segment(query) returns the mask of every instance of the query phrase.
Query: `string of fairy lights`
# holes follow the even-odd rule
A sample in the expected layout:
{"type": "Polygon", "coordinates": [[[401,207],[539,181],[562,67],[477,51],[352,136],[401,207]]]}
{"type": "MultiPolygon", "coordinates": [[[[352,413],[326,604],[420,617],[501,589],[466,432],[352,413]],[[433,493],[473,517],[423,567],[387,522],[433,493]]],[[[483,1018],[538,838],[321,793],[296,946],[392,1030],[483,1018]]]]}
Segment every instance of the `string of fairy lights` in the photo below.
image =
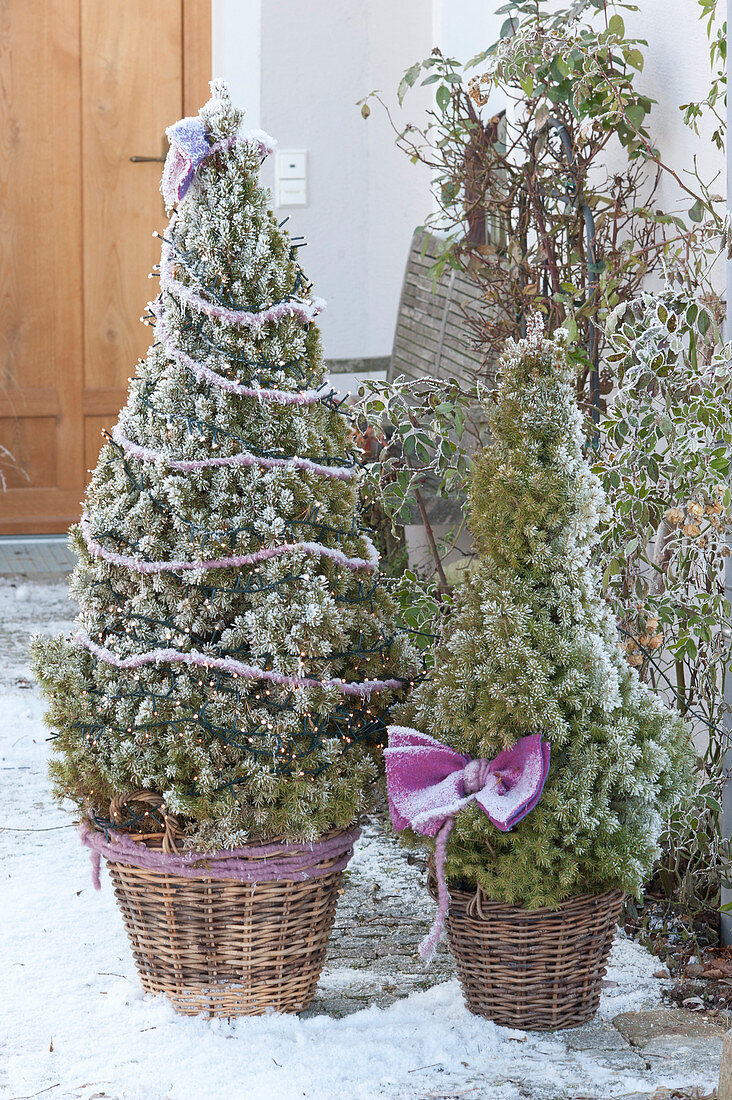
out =
{"type": "MultiPolygon", "coordinates": [[[[115,456],[121,461],[123,470],[131,488],[149,501],[155,512],[174,522],[179,529],[187,530],[189,539],[196,549],[203,549],[209,544],[221,546],[228,545],[235,550],[239,536],[243,534],[257,542],[258,546],[264,545],[265,538],[253,523],[248,523],[215,530],[193,522],[168,503],[161,501],[154,491],[155,481],[142,471],[136,475],[122,447],[106,433],[107,440],[115,456]]],[[[333,535],[340,547],[342,538],[352,538],[360,534],[367,533],[370,529],[354,522],[350,528],[336,528],[313,518],[317,508],[313,506],[304,518],[282,519],[283,531],[295,535],[297,528],[306,527],[316,530],[319,534],[326,533],[333,535]]],[[[130,548],[137,549],[140,539],[130,540],[115,530],[103,531],[96,532],[97,539],[116,539],[130,548]]]]}
{"type": "MultiPolygon", "coordinates": [[[[155,734],[182,739],[189,735],[192,724],[229,747],[243,749],[252,760],[266,762],[275,775],[296,774],[300,777],[317,775],[330,766],[330,761],[308,768],[299,763],[321,748],[324,741],[339,740],[341,752],[366,740],[379,742],[385,731],[384,719],[374,715],[367,704],[345,706],[344,701],[323,716],[299,710],[292,690],[281,700],[273,697],[271,688],[259,685],[256,691],[241,691],[235,679],[224,672],[206,673],[207,681],[199,678],[195,686],[208,688],[207,698],[199,696],[191,703],[184,697],[191,686],[191,677],[169,668],[166,673],[167,691],[156,690],[143,682],[139,671],[133,675],[134,688],[88,686],[82,693],[82,697],[98,704],[96,708],[101,718],[114,703],[136,700],[152,703],[152,718],[148,721],[123,724],[108,719],[85,722],[77,721],[73,725],[90,747],[95,748],[106,735],[133,737],[142,744],[155,734]],[[269,720],[254,727],[238,723],[240,707],[245,713],[251,708],[292,714],[300,728],[283,735],[269,720]],[[208,711],[217,707],[233,714],[236,724],[223,725],[210,717],[208,711]]],[[[230,778],[224,781],[221,767],[222,782],[213,788],[217,791],[237,785],[237,780],[230,778]]],[[[232,763],[239,766],[246,763],[237,756],[232,763]]],[[[195,779],[188,793],[195,793],[195,779]]]]}
{"type": "MultiPolygon", "coordinates": [[[[228,297],[221,285],[222,278],[219,273],[210,284],[207,280],[206,274],[208,263],[194,251],[182,249],[173,236],[169,239],[162,234],[155,234],[175,256],[176,260],[185,268],[200,288],[204,290],[211,299],[231,310],[239,309],[238,304],[228,297]]],[[[297,254],[298,250],[307,244],[305,237],[290,237],[288,251],[289,259],[295,266],[295,281],[290,291],[281,301],[300,301],[302,295],[307,295],[311,289],[312,285],[299,264],[297,254]]],[[[154,265],[150,275],[159,277],[161,273],[161,265],[154,265]]],[[[279,228],[283,228],[289,218],[280,223],[279,228]]]]}
{"type": "MultiPolygon", "coordinates": [[[[164,420],[169,426],[171,422],[179,422],[183,424],[188,435],[194,441],[207,444],[215,451],[222,440],[228,440],[242,449],[261,458],[276,458],[291,459],[299,456],[286,453],[280,448],[273,448],[263,451],[252,447],[236,433],[229,431],[212,421],[206,420],[192,413],[171,411],[165,412],[156,407],[150,399],[150,395],[155,389],[154,383],[144,379],[136,393],[136,399],[152,413],[158,420],[164,420]],[[202,434],[207,432],[211,435],[202,434]]],[[[358,457],[353,451],[343,455],[322,455],[308,459],[315,464],[353,468],[360,464],[358,457]]]]}
{"type": "MultiPolygon", "coordinates": [[[[138,744],[157,735],[174,739],[187,737],[192,718],[199,729],[228,747],[246,752],[246,759],[237,754],[235,763],[238,768],[247,768],[247,758],[254,764],[264,763],[272,775],[311,778],[333,766],[330,760],[307,767],[301,763],[322,747],[324,740],[338,740],[342,751],[363,742],[378,743],[385,731],[384,720],[344,709],[340,715],[331,710],[325,718],[306,715],[299,716],[300,729],[285,737],[268,725],[244,727],[218,725],[207,716],[208,704],[203,703],[191,716],[178,717],[170,715],[146,722],[124,725],[107,721],[96,723],[73,722],[73,727],[91,748],[95,748],[104,736],[111,734],[117,739],[124,736],[133,737],[138,744]],[[257,742],[262,742],[267,747],[258,747],[257,742]]],[[[236,776],[224,779],[224,767],[218,767],[219,783],[207,784],[207,794],[227,789],[235,793],[235,788],[246,781],[250,776],[236,776]]],[[[190,796],[196,796],[201,789],[196,775],[185,792],[190,796]]],[[[199,737],[197,742],[203,745],[203,738],[199,737]]],[[[134,693],[125,698],[135,698],[134,693]]]]}
{"type": "MultiPolygon", "coordinates": [[[[263,585],[256,569],[246,574],[238,573],[231,585],[224,585],[210,581],[189,581],[176,574],[170,574],[169,579],[179,586],[185,599],[190,599],[192,593],[201,594],[205,600],[211,600],[218,594],[228,596],[238,596],[265,592],[310,578],[307,573],[289,573],[278,579],[263,585]]],[[[368,603],[370,612],[374,610],[373,603],[374,594],[380,586],[389,587],[395,583],[393,578],[383,577],[372,581],[368,587],[364,581],[359,578],[356,595],[333,594],[334,602],[353,603],[368,603]]],[[[128,604],[128,597],[116,591],[108,578],[90,582],[92,588],[105,588],[120,608],[128,604]]]]}
{"type": "MultiPolygon", "coordinates": [[[[270,775],[312,777],[332,766],[337,756],[364,742],[379,743],[385,735],[385,722],[368,698],[344,698],[324,714],[304,708],[293,692],[253,681],[245,689],[234,673],[218,669],[155,667],[117,680],[113,688],[103,686],[109,671],[97,653],[87,652],[90,672],[83,696],[96,717],[72,725],[90,748],[112,747],[118,738],[134,738],[141,746],[157,738],[219,742],[229,757],[218,769],[218,783],[208,774],[204,793],[227,790],[235,797],[254,769],[265,765],[270,775]],[[137,718],[126,723],[109,713],[127,705],[137,718]]],[[[223,658],[245,656],[266,672],[294,655],[252,654],[248,645],[222,646],[223,625],[208,631],[182,627],[178,616],[134,611],[134,601],[144,590],[141,582],[116,585],[107,577],[92,581],[90,587],[108,598],[100,641],[122,642],[126,650],[163,636],[168,650],[184,653],[194,644],[208,656],[223,658]],[[131,596],[119,587],[133,587],[131,596]]],[[[304,356],[279,362],[242,356],[224,345],[226,338],[213,339],[205,315],[197,317],[166,287],[143,319],[152,325],[161,320],[165,301],[182,317],[176,329],[189,350],[224,360],[227,375],[236,377],[236,385],[256,385],[284,375],[296,395],[318,383],[317,397],[307,400],[349,420],[344,403],[320,381],[318,372],[304,369],[304,356]]],[[[159,496],[154,479],[107,433],[107,461],[121,463],[129,493],[144,498],[177,536],[183,531],[193,552],[229,545],[234,551],[244,539],[249,546],[265,547],[268,538],[253,521],[215,530],[192,520],[159,496]]],[[[334,602],[361,608],[373,623],[346,646],[321,655],[298,657],[327,666],[348,667],[350,674],[389,659],[397,631],[386,636],[373,621],[376,614],[374,599],[381,580],[365,580],[347,569],[329,570],[323,579],[334,602]]],[[[189,604],[199,604],[213,621],[231,598],[257,601],[263,594],[313,580],[301,567],[265,581],[258,566],[226,578],[226,570],[192,580],[172,570],[166,578],[189,604]]],[[[188,438],[215,452],[223,442],[264,460],[300,458],[282,448],[254,449],[248,440],[195,412],[164,411],[156,403],[157,385],[145,377],[134,381],[134,397],[170,437],[173,425],[181,425],[188,438]]],[[[317,503],[299,518],[278,518],[281,532],[294,538],[305,529],[339,546],[368,532],[355,516],[350,527],[339,528],[320,519],[317,503]]],[[[210,279],[203,258],[181,248],[172,233],[161,240],[211,300],[231,310],[238,310],[218,278],[210,279]]],[[[141,552],[145,531],[135,538],[112,526],[94,532],[94,538],[113,548],[141,552]]],[[[296,258],[304,240],[290,241],[289,258],[295,265],[294,285],[281,302],[295,302],[311,288],[296,258]]],[[[209,371],[212,381],[192,374],[183,396],[192,405],[200,395],[210,399],[222,378],[209,371]]],[[[361,462],[351,450],[343,455],[330,454],[305,460],[321,466],[356,468],[361,462]]],[[[186,792],[193,798],[201,793],[197,774],[186,792]]],[[[399,677],[393,682],[414,683],[416,678],[399,677]]]]}

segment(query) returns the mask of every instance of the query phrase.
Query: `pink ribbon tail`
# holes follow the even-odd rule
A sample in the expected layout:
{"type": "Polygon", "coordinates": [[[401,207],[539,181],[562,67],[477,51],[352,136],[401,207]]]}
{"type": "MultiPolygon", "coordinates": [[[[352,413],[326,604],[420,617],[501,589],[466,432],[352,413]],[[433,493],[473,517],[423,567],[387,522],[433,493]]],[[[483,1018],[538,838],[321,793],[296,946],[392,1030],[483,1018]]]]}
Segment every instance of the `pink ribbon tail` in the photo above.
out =
{"type": "Polygon", "coordinates": [[[90,851],[91,871],[93,888],[97,891],[101,890],[100,869],[101,858],[99,853],[94,851],[90,851]]]}
{"type": "Polygon", "coordinates": [[[431,961],[442,935],[446,918],[449,908],[450,899],[444,869],[446,854],[447,842],[455,821],[454,817],[450,816],[445,821],[436,835],[435,848],[435,866],[438,895],[438,907],[436,915],[430,930],[420,944],[418,949],[420,955],[427,964],[431,961]]]}
{"type": "Polygon", "coordinates": [[[100,852],[92,846],[92,831],[86,819],[82,819],[80,823],[80,837],[83,845],[90,849],[91,874],[93,887],[98,892],[101,888],[100,872],[101,868],[101,859],[100,852]]]}

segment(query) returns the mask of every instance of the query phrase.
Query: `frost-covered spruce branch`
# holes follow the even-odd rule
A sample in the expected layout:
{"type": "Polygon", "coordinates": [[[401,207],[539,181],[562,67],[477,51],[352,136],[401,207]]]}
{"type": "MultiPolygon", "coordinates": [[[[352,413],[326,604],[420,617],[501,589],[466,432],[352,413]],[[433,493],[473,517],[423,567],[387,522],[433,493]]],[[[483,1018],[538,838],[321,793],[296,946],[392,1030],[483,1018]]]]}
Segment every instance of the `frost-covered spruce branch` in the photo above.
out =
{"type": "Polygon", "coordinates": [[[651,871],[664,814],[688,788],[692,754],[688,731],[626,663],[619,648],[615,621],[599,593],[599,578],[591,558],[604,501],[601,486],[582,455],[583,431],[562,331],[548,341],[536,317],[525,340],[507,345],[497,400],[488,407],[492,443],[476,458],[471,485],[471,526],[479,559],[457,590],[456,606],[437,652],[431,681],[418,687],[398,717],[475,758],[492,757],[523,735],[538,733],[551,744],[551,769],[540,803],[512,832],[498,833],[480,809],[473,806],[459,814],[448,846],[447,874],[452,881],[482,885],[491,898],[533,906],[552,905],[571,895],[618,887],[637,894],[651,871]]]}
{"type": "Polygon", "coordinates": [[[320,308],[299,265],[297,247],[277,223],[258,173],[270,143],[259,133],[247,135],[224,87],[218,83],[201,113],[214,154],[207,156],[163,235],[162,291],[151,310],[156,340],[139,366],[113,437],[104,445],[87,494],[84,518],[72,535],[79,559],[71,585],[81,607],[74,636],[34,641],[35,670],[50,700],[48,719],[56,734],[53,772],[57,793],[104,817],[113,794],[146,787],[164,795],[168,808],[187,821],[190,842],[206,849],[235,846],[254,836],[310,837],[350,823],[361,811],[376,771],[375,748],[384,710],[416,666],[411,645],[394,626],[395,607],[379,580],[373,544],[360,525],[353,448],[347,421],[323,394],[323,359],[314,317],[320,308]]]}

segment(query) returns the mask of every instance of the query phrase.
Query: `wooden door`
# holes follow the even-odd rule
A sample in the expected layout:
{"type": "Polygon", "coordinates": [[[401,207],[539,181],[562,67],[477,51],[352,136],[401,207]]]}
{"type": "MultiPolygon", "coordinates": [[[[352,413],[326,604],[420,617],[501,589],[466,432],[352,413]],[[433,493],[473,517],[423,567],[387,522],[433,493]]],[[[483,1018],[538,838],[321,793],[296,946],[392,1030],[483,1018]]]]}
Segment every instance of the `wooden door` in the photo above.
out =
{"type": "Polygon", "coordinates": [[[0,534],[64,531],[78,516],[85,483],[98,455],[102,429],[111,426],[126,399],[127,381],[148,346],[150,331],[138,322],[156,288],[146,277],[160,252],[151,232],[165,223],[159,187],[161,162],[129,159],[161,157],[163,129],[183,114],[192,114],[207,99],[211,48],[211,0],[0,0],[0,470],[6,489],[0,488],[0,534]]]}

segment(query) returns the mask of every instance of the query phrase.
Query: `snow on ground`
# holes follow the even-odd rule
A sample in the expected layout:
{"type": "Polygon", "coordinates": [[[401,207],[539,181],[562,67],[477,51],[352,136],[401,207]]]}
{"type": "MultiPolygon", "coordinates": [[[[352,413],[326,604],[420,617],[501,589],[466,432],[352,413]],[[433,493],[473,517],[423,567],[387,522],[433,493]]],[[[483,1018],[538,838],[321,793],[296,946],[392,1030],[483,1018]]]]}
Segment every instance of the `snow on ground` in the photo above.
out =
{"type": "MultiPolygon", "coordinates": [[[[635,1068],[621,1068],[585,1049],[571,1050],[562,1035],[527,1034],[500,1028],[467,1012],[455,980],[413,994],[384,1009],[371,1007],[336,1020],[324,1014],[301,1018],[275,1015],[229,1022],[177,1016],[165,1000],[142,995],[108,879],[98,894],[91,887],[88,852],[81,846],[67,814],[51,801],[45,768],[48,747],[38,690],[31,686],[23,646],[31,628],[61,629],[71,616],[62,586],[19,586],[0,580],[0,853],[0,1098],[48,1097],[52,1100],[224,1100],[414,1100],[461,1097],[496,1100],[619,1097],[637,1091],[650,1093],[661,1084],[713,1085],[711,1065],[709,1080],[688,1079],[665,1063],[663,1076],[647,1072],[641,1059],[635,1068]]],[[[660,983],[651,976],[658,963],[640,947],[619,936],[615,945],[600,1017],[659,1002],[660,983]]],[[[378,833],[370,828],[359,852],[353,882],[386,882],[378,860],[378,833]]],[[[323,986],[334,989],[369,978],[365,970],[342,967],[325,972],[323,986]]],[[[431,905],[425,894],[415,893],[416,904],[431,905]]]]}

